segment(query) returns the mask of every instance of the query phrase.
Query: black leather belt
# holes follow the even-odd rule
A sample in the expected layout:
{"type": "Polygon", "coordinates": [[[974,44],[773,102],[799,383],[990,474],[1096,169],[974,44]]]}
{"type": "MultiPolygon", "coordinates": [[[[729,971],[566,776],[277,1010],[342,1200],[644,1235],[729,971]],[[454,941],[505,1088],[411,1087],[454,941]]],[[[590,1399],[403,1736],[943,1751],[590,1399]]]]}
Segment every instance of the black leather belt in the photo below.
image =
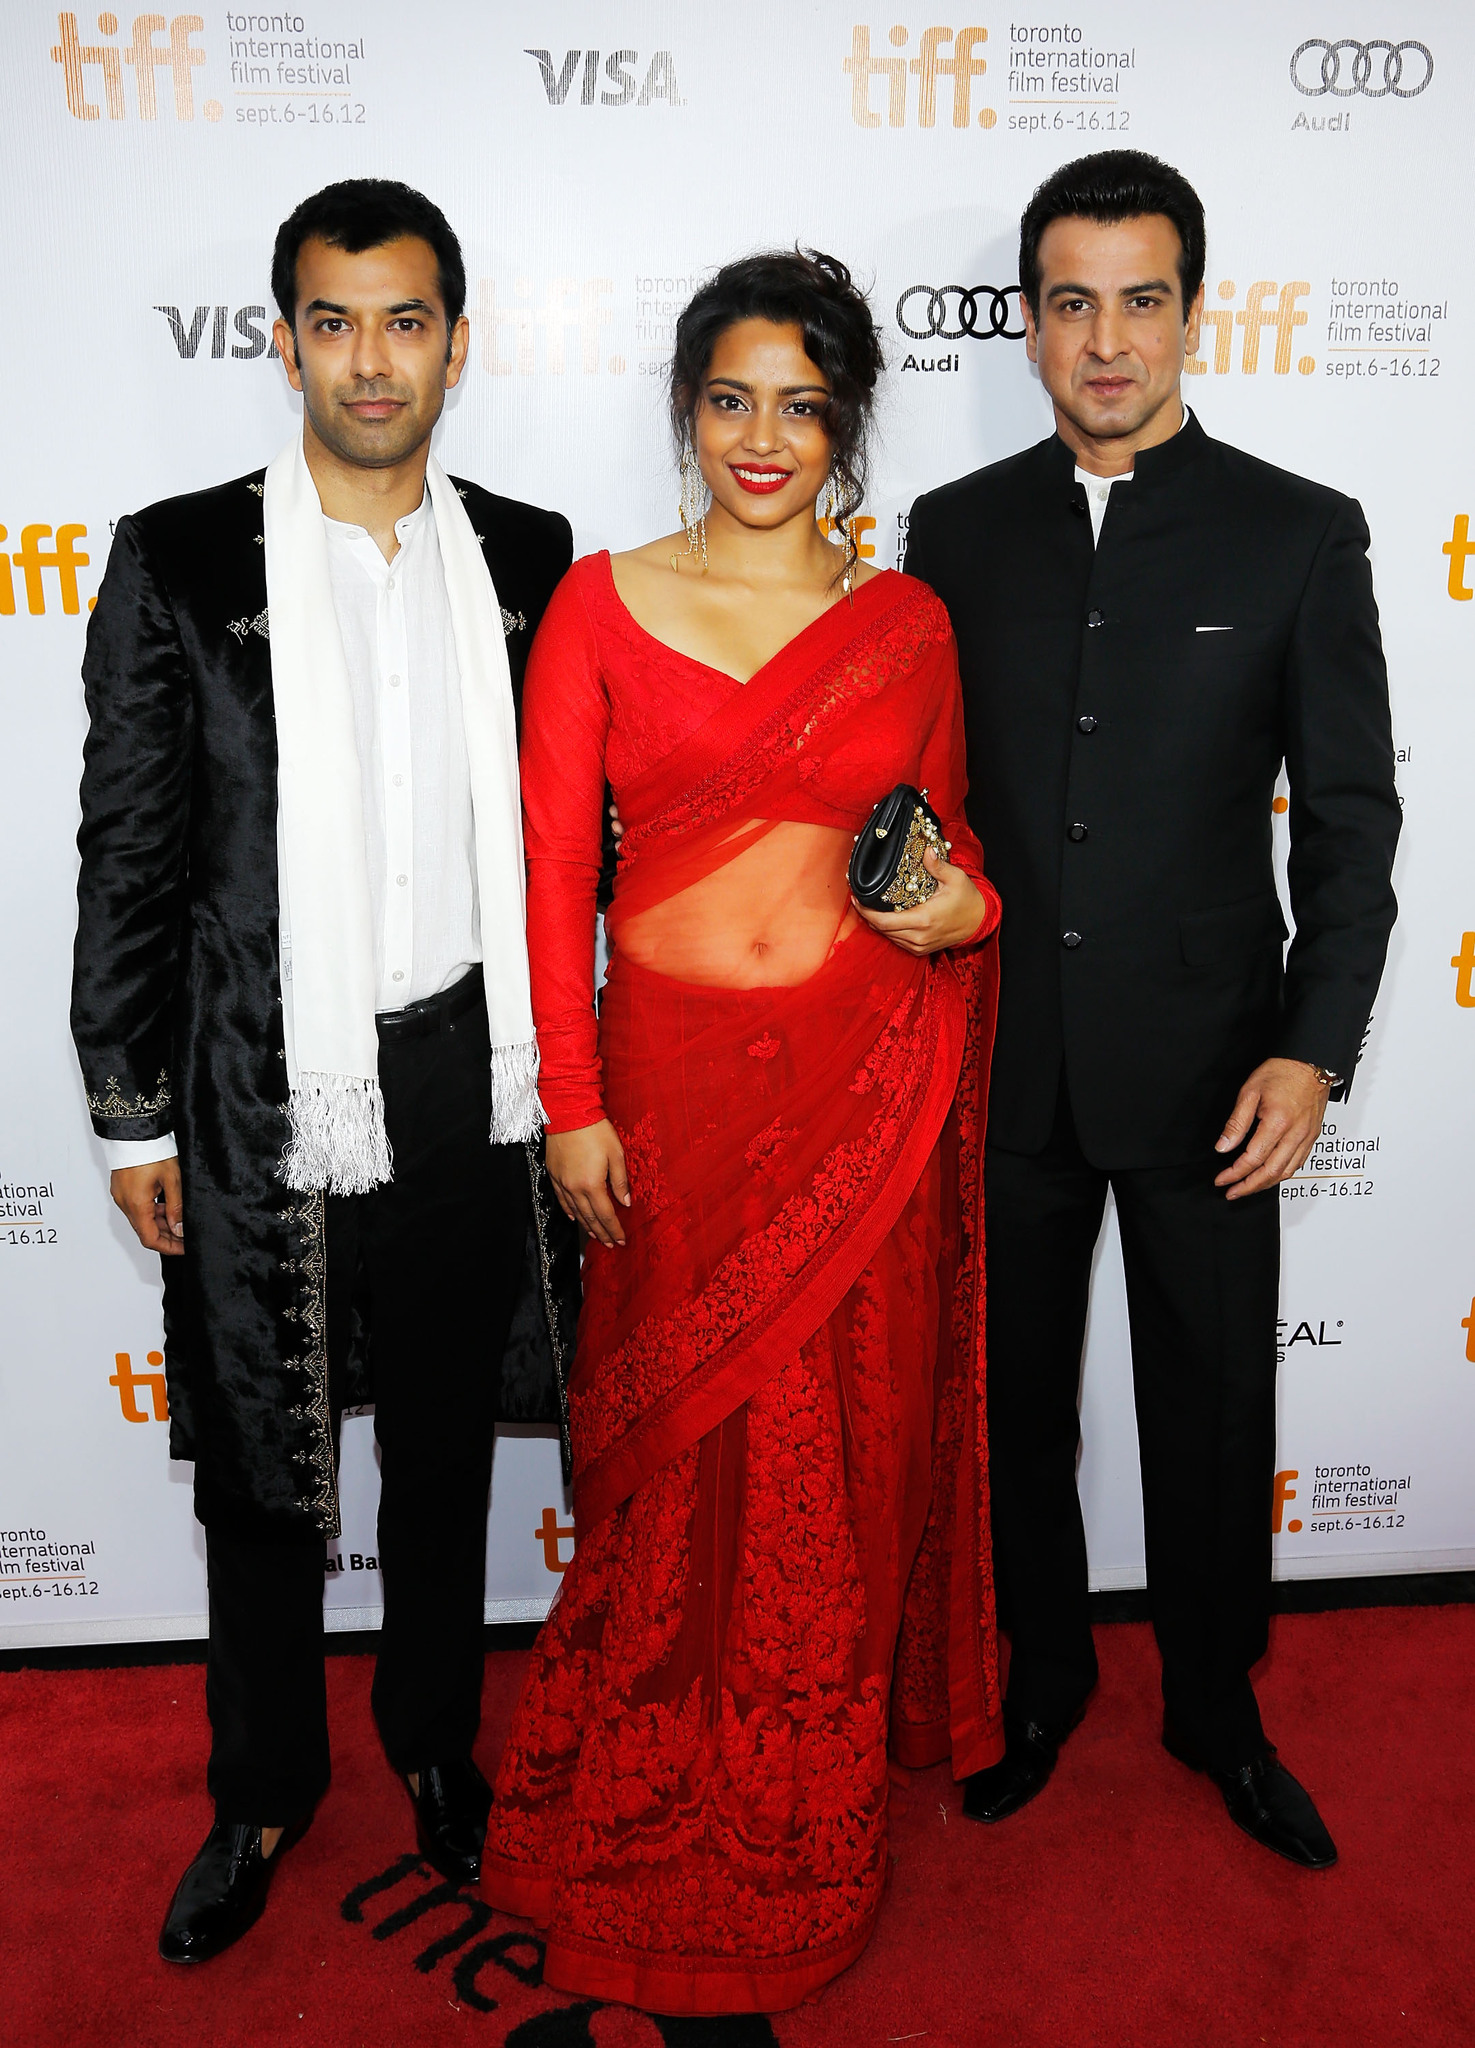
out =
{"type": "Polygon", "coordinates": [[[450,988],[398,1010],[377,1014],[376,1022],[381,1038],[406,1039],[437,1034],[453,1027],[469,1012],[484,1004],[484,970],[479,963],[450,988]]]}

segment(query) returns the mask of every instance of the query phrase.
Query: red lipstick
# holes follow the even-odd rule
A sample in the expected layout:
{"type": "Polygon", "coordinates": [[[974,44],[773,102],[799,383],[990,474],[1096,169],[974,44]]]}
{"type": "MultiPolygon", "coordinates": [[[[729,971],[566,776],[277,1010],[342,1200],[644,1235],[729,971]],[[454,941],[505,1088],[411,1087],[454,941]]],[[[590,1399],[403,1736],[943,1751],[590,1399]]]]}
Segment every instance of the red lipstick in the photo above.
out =
{"type": "Polygon", "coordinates": [[[794,472],[770,465],[751,463],[738,464],[728,463],[729,471],[743,489],[752,495],[769,495],[783,488],[794,472]]]}

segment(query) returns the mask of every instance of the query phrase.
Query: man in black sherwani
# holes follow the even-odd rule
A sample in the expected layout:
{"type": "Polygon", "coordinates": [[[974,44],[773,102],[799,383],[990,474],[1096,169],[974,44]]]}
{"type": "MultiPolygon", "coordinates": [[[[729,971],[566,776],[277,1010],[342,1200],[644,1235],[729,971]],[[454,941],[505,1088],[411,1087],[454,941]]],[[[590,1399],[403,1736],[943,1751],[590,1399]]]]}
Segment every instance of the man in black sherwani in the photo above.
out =
{"type": "Polygon", "coordinates": [[[1311,1153],[1329,1094],[1344,1095],[1358,1059],[1396,911],[1389,877],[1399,828],[1386,678],[1361,510],[1353,500],[1213,441],[1179,399],[1185,353],[1197,352],[1205,252],[1203,208],[1182,175],[1145,154],[1119,150],[1067,164],[1038,190],[1022,218],[1020,276],[1028,349],[1056,409],[1054,436],[921,499],[912,512],[907,562],[947,603],[960,647],[973,823],[1002,897],[1001,1004],[992,1073],[986,1165],[990,1459],[999,1611],[1011,1639],[1004,1760],[967,1783],[965,1811],[998,1822],[1041,1790],[1097,1679],[1077,1478],[1079,1376],[1093,1251],[1110,1187],[1120,1223],[1130,1320],[1151,1610],[1163,1662],[1164,1746],[1217,1781],[1233,1818],[1255,1838],[1306,1867],[1326,1867],[1337,1852],[1314,1806],[1265,1738],[1249,1673],[1266,1648],[1271,1559],[1280,1183],[1311,1153]],[[1288,955],[1272,865],[1272,795],[1283,763],[1289,776],[1290,892],[1295,931],[1288,955]]]}
{"type": "Polygon", "coordinates": [[[451,1879],[476,1879],[490,1794],[471,1756],[480,1711],[487,1496],[496,1420],[558,1421],[578,1254],[543,1176],[526,959],[515,708],[531,636],[572,551],[564,518],[449,479],[430,456],[430,435],[466,359],[465,276],[459,242],[437,207],[402,184],[359,179],[325,189],[296,209],[275,244],[276,344],[304,405],[302,430],[269,468],[121,520],[89,631],[84,673],[88,705],[73,1026],[94,1126],[108,1148],[114,1198],[162,1265],[172,1456],[192,1460],[208,1560],[212,1831],[176,1891],[160,1941],[167,1960],[201,1961],[231,1944],[259,1915],[285,1837],[305,1825],[329,1776],[322,1628],[324,1539],[338,1535],[337,1426],[344,1405],[373,1399],[382,1470],[378,1543],[386,1611],[372,1698],[387,1752],[412,1793],[420,1851],[451,1879]]]}

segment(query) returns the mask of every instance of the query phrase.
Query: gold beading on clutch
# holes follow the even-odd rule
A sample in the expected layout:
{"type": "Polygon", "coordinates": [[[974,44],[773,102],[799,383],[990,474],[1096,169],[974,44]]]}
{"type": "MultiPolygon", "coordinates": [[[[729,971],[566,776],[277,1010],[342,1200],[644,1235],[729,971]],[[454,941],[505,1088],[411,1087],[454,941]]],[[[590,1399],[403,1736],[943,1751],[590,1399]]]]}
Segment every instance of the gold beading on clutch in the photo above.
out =
{"type": "Polygon", "coordinates": [[[945,850],[944,842],[928,812],[919,805],[914,810],[912,820],[895,879],[885,891],[882,900],[892,908],[910,907],[928,900],[938,889],[938,881],[924,865],[924,856],[929,847],[942,854],[945,850]]]}

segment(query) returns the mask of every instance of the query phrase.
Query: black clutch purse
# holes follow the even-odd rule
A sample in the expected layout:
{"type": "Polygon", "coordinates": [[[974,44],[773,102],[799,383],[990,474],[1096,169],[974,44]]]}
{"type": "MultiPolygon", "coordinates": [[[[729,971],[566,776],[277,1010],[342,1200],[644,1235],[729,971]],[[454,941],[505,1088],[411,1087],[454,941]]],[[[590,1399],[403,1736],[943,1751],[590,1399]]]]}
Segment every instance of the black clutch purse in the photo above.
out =
{"type": "Polygon", "coordinates": [[[897,910],[927,901],[936,891],[938,883],[922,862],[929,845],[943,855],[948,851],[941,824],[927,800],[927,791],[902,783],[880,802],[856,840],[847,871],[850,888],[857,901],[871,910],[897,910]]]}

